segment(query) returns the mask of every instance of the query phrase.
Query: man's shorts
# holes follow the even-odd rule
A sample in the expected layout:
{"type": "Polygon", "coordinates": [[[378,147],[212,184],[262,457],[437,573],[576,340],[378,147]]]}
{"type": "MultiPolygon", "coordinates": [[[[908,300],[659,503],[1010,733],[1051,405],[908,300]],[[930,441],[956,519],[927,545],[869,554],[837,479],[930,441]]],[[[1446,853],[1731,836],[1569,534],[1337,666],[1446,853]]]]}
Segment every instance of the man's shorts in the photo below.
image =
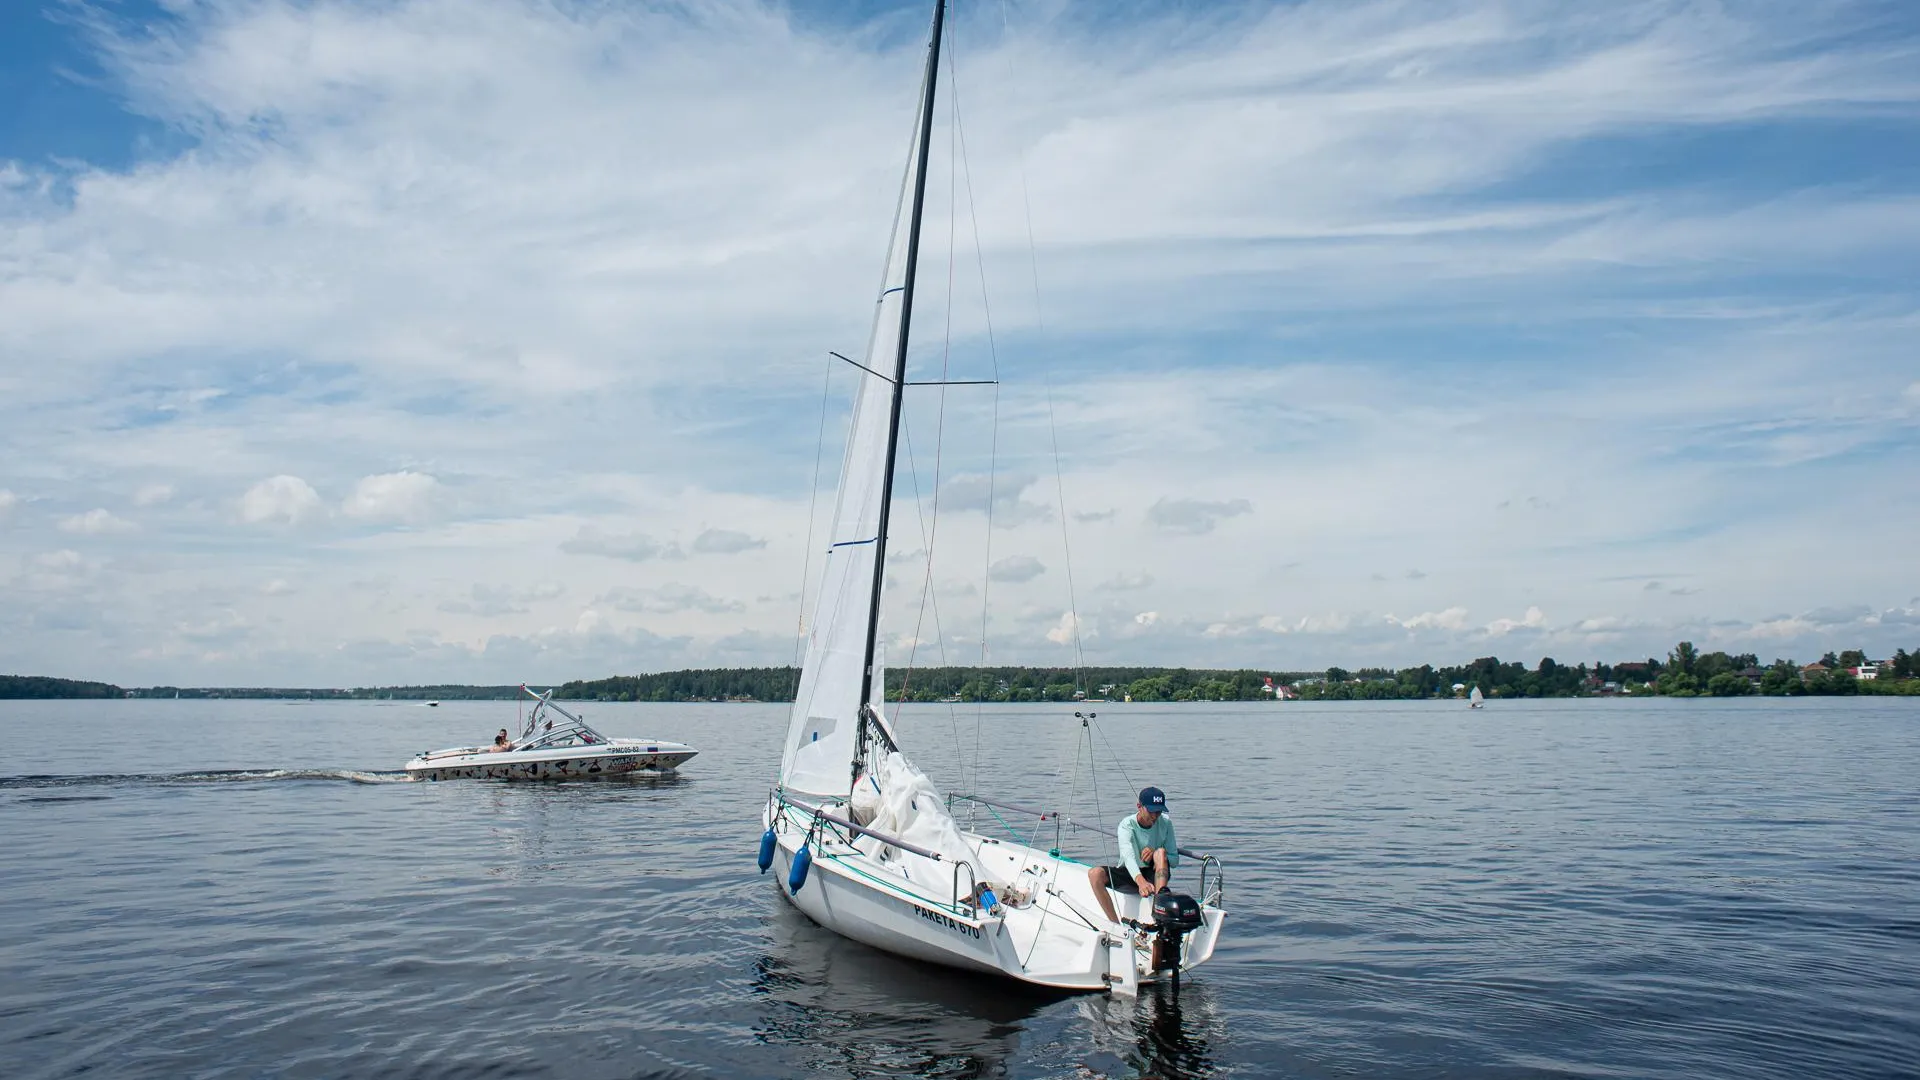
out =
{"type": "Polygon", "coordinates": [[[1108,866],[1107,871],[1110,888],[1117,892],[1132,895],[1139,895],[1139,889],[1132,872],[1123,866],[1108,866]]]}

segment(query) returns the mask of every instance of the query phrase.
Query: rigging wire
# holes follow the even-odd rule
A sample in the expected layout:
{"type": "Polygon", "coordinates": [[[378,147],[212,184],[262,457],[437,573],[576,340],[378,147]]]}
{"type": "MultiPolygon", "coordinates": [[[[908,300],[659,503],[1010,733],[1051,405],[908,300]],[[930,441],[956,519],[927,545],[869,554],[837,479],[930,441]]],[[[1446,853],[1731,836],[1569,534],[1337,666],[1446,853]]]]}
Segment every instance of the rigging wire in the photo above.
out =
{"type": "MultiPolygon", "coordinates": [[[[997,479],[999,411],[1000,398],[997,338],[994,330],[977,214],[977,205],[971,180],[971,167],[966,145],[957,74],[957,43],[950,31],[948,57],[953,142],[966,192],[983,308],[983,318],[992,369],[993,388],[983,564],[980,645],[980,665],[984,670],[990,661],[989,626],[994,509],[997,498],[997,479]]],[[[975,700],[974,758],[976,775],[981,752],[985,700],[975,700]]]]}
{"type": "MultiPolygon", "coordinates": [[[[824,437],[828,416],[833,359],[830,354],[826,361],[821,409],[808,517],[808,528],[799,594],[794,658],[793,665],[797,672],[801,665],[806,637],[806,596],[810,575],[820,478],[824,451],[824,437]]],[[[796,684],[795,695],[797,699],[798,689],[796,684]]]]}
{"type": "MultiPolygon", "coordinates": [[[[957,122],[949,129],[949,229],[946,292],[936,428],[931,524],[920,493],[919,478],[909,435],[907,441],[909,465],[915,488],[915,501],[926,557],[920,600],[905,673],[903,672],[901,706],[905,703],[911,670],[916,657],[926,616],[931,607],[941,665],[946,664],[945,639],[933,584],[944,455],[944,426],[951,358],[956,249],[957,213],[956,154],[954,144],[957,122]]],[[[966,787],[968,769],[959,734],[956,709],[948,708],[957,770],[962,788],[966,787]]],[[[949,30],[949,69],[950,89],[955,78],[952,63],[952,34],[949,30]]]]}
{"type": "MultiPolygon", "coordinates": [[[[906,663],[902,671],[901,697],[895,708],[894,722],[897,730],[901,711],[907,699],[924,620],[930,608],[941,665],[946,663],[944,633],[938,609],[937,594],[932,588],[932,571],[935,538],[938,525],[938,501],[939,454],[936,449],[936,457],[932,520],[929,526],[910,434],[910,425],[903,419],[901,437],[907,453],[907,463],[914,490],[914,501],[923,548],[927,554],[920,609],[917,617],[906,663]]],[[[963,759],[958,764],[961,787],[966,787],[966,767],[963,759]]],[[[956,757],[960,757],[957,724],[954,728],[956,757]]]]}

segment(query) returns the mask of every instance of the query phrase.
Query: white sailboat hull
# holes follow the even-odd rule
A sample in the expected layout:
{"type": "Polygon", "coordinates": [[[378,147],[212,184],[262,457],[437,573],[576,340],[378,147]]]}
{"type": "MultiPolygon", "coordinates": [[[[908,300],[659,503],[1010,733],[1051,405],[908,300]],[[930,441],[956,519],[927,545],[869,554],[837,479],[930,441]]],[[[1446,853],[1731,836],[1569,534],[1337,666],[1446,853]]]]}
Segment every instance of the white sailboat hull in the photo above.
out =
{"type": "MultiPolygon", "coordinates": [[[[778,830],[772,868],[783,897],[822,927],[884,951],[945,966],[1011,977],[1031,984],[1069,991],[1137,993],[1139,986],[1164,979],[1170,972],[1152,970],[1152,934],[1104,923],[1083,863],[965,832],[983,881],[1027,883],[1033,900],[1024,907],[1001,906],[999,915],[975,915],[966,904],[955,905],[953,879],[911,883],[850,845],[830,843],[815,849],[806,879],[797,893],[787,887],[793,861],[806,833],[791,820],[778,830]]],[[[1210,959],[1226,914],[1218,906],[1206,906],[1201,927],[1185,935],[1180,968],[1186,971],[1210,959]]],[[[1110,892],[1120,916],[1151,923],[1145,902],[1138,896],[1110,892]]],[[[962,898],[971,890],[971,877],[962,870],[959,891],[962,898]]]]}

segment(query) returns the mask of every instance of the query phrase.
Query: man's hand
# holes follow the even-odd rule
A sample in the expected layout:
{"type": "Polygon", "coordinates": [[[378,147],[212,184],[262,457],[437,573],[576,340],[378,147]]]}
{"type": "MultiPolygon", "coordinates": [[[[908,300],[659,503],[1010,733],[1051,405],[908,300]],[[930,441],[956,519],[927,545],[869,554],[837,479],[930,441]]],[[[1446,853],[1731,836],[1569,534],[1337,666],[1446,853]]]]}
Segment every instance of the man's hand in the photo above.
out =
{"type": "Polygon", "coordinates": [[[1152,896],[1157,890],[1155,884],[1144,874],[1136,875],[1136,882],[1141,896],[1146,897],[1152,896]]]}

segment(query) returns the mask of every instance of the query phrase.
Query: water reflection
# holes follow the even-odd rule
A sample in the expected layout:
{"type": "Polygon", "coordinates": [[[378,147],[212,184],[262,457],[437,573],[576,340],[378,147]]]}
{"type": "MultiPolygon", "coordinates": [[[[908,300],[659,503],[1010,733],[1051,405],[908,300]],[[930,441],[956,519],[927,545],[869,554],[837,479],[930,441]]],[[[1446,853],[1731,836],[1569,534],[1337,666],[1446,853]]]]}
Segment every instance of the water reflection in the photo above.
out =
{"type": "Polygon", "coordinates": [[[1120,997],[1086,999],[1082,1013],[1095,1029],[1094,1041],[1100,1049],[1083,1064],[1089,1075],[1108,1080],[1198,1080],[1216,1072],[1211,1043],[1225,1033],[1220,1011],[1208,987],[1188,981],[1177,998],[1166,985],[1149,988],[1137,1000],[1120,997]]]}
{"type": "Polygon", "coordinates": [[[482,790],[493,832],[500,842],[498,857],[486,870],[490,876],[514,879],[538,879],[598,851],[588,834],[617,811],[634,809],[631,804],[656,798],[690,782],[676,772],[550,782],[447,781],[451,784],[471,784],[482,790]]]}
{"type": "Polygon", "coordinates": [[[783,903],[772,920],[768,953],[755,962],[750,992],[757,997],[761,1014],[753,1026],[756,1040],[790,1049],[808,1073],[853,1077],[886,1076],[981,1078],[1007,1076],[1032,1017],[1062,996],[1001,979],[965,973],[892,956],[826,931],[783,903]]]}

